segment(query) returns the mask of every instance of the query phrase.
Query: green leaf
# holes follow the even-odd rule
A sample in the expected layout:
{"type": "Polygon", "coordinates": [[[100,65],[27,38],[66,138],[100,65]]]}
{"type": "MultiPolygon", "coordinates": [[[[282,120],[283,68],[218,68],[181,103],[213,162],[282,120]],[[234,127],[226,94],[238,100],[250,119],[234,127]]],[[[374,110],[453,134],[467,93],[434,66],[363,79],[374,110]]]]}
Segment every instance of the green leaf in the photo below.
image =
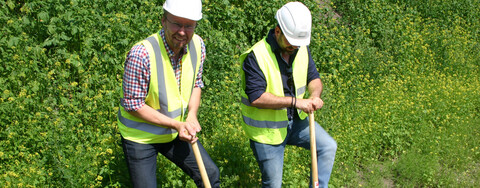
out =
{"type": "Polygon", "coordinates": [[[34,93],[38,92],[40,87],[40,83],[36,81],[32,81],[34,82],[30,82],[31,86],[31,88],[30,88],[34,93]]]}
{"type": "Polygon", "coordinates": [[[9,47],[16,46],[18,45],[20,39],[19,38],[19,37],[12,36],[9,40],[7,44],[9,47]]]}
{"type": "Polygon", "coordinates": [[[41,12],[37,15],[39,20],[42,20],[44,22],[48,22],[49,20],[49,14],[47,12],[43,11],[41,12]]]}
{"type": "Polygon", "coordinates": [[[9,0],[7,2],[7,6],[11,9],[9,10],[13,10],[15,7],[15,3],[13,1],[9,0]]]}

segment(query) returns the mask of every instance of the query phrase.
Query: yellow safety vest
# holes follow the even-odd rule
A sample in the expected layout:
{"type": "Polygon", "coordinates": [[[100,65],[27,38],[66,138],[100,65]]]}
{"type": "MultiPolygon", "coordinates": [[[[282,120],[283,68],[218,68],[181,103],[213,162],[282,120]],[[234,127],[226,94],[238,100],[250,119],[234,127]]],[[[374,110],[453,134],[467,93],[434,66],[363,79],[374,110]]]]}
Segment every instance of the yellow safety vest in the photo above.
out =
{"type": "MultiPolygon", "coordinates": [[[[251,106],[248,97],[245,93],[245,76],[242,68],[242,78],[241,82],[242,86],[241,109],[243,120],[242,126],[248,137],[257,142],[274,145],[282,143],[286,137],[287,133],[288,119],[287,110],[286,108],[278,109],[267,109],[251,106]]],[[[271,49],[265,38],[257,43],[239,57],[242,64],[248,54],[253,50],[258,64],[266,79],[267,86],[265,92],[268,92],[276,96],[284,97],[283,85],[280,70],[275,55],[271,49]]],[[[294,83],[296,95],[297,98],[303,98],[305,94],[307,81],[308,63],[309,62],[307,47],[305,46],[300,47],[292,66],[294,83]]],[[[307,114],[300,110],[298,110],[299,117],[304,120],[307,116],[307,114]]]]}
{"type": "MultiPolygon", "coordinates": [[[[199,68],[201,59],[201,49],[200,38],[195,34],[188,45],[188,52],[184,55],[182,59],[181,88],[178,87],[174,71],[161,37],[157,33],[138,43],[144,45],[149,55],[151,76],[150,77],[149,90],[145,100],[146,104],[163,114],[173,119],[180,121],[184,121],[186,112],[199,68]]],[[[140,143],[148,144],[155,143],[165,143],[174,140],[178,134],[176,130],[159,125],[152,124],[130,114],[124,109],[122,101],[118,113],[117,120],[120,132],[125,139],[140,143]]],[[[123,99],[123,91],[121,96],[123,99]]]]}

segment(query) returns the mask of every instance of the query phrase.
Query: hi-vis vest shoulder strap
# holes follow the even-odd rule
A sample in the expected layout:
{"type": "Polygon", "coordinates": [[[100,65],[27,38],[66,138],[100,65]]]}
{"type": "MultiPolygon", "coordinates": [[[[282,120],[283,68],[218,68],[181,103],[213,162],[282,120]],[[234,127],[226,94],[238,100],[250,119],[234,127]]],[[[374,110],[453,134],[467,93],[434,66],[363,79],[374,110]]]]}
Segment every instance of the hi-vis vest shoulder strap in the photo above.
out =
{"type": "MultiPolygon", "coordinates": [[[[190,98],[199,69],[201,58],[201,46],[199,36],[194,35],[188,46],[188,52],[182,58],[181,88],[178,86],[173,68],[161,37],[157,33],[138,43],[144,45],[149,55],[151,76],[150,77],[149,90],[145,100],[146,104],[163,114],[173,119],[180,121],[184,121],[186,112],[190,98]]],[[[125,111],[124,107],[121,104],[118,114],[118,124],[120,132],[125,139],[140,143],[148,144],[153,143],[165,143],[174,140],[178,134],[175,130],[159,125],[152,124],[134,116],[125,111]]],[[[122,91],[121,97],[124,96],[122,91]]]]}
{"type": "MultiPolygon", "coordinates": [[[[243,120],[242,126],[248,137],[257,142],[274,145],[282,143],[287,135],[288,117],[286,108],[278,109],[264,109],[251,106],[248,97],[245,93],[245,76],[242,68],[241,93],[241,108],[243,120]]],[[[283,85],[281,75],[276,57],[266,39],[264,38],[240,56],[240,62],[242,63],[248,54],[253,50],[258,64],[266,79],[267,84],[266,91],[276,96],[284,97],[283,85]]],[[[309,58],[307,48],[306,46],[301,46],[292,64],[294,84],[296,89],[296,98],[303,98],[305,94],[306,88],[308,64],[309,58]]],[[[307,114],[300,110],[298,110],[301,119],[305,118],[307,114]]]]}

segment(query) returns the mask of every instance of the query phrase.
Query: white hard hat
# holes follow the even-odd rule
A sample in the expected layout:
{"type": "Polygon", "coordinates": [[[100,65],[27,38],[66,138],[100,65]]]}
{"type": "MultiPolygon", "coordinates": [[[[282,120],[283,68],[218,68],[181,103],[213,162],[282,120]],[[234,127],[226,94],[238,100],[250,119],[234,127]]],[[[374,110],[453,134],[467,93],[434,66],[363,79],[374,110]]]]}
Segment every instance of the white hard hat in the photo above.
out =
{"type": "Polygon", "coordinates": [[[289,2],[280,8],[277,12],[275,17],[277,20],[280,27],[286,38],[291,45],[298,46],[302,46],[309,45],[310,41],[312,20],[310,11],[305,5],[299,2],[289,2]]]}
{"type": "Polygon", "coordinates": [[[202,5],[201,0],[166,0],[163,6],[163,9],[167,11],[172,15],[192,20],[197,21],[201,19],[202,17],[202,5]]]}

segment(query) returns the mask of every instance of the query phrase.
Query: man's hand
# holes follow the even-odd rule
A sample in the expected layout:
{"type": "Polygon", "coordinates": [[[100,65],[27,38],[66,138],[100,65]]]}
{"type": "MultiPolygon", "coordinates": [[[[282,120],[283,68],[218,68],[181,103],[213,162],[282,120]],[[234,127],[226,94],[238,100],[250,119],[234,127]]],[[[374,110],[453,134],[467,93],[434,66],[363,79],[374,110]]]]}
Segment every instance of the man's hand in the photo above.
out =
{"type": "Polygon", "coordinates": [[[296,108],[301,110],[307,113],[310,113],[315,111],[323,107],[323,103],[324,104],[322,99],[318,97],[313,97],[315,98],[303,99],[297,99],[296,106],[296,108]]]}
{"type": "Polygon", "coordinates": [[[186,119],[186,123],[187,122],[191,123],[193,127],[196,131],[196,132],[200,132],[201,131],[201,127],[196,116],[192,115],[189,114],[186,119]]]}
{"type": "Polygon", "coordinates": [[[198,137],[196,137],[196,132],[197,134],[200,130],[199,126],[198,121],[192,122],[188,122],[180,122],[180,125],[177,126],[177,131],[179,134],[179,136],[180,140],[192,143],[196,142],[198,139],[198,137]]]}
{"type": "Polygon", "coordinates": [[[314,109],[315,111],[321,109],[323,107],[324,103],[322,99],[318,97],[314,97],[313,99],[312,97],[314,109]]]}

